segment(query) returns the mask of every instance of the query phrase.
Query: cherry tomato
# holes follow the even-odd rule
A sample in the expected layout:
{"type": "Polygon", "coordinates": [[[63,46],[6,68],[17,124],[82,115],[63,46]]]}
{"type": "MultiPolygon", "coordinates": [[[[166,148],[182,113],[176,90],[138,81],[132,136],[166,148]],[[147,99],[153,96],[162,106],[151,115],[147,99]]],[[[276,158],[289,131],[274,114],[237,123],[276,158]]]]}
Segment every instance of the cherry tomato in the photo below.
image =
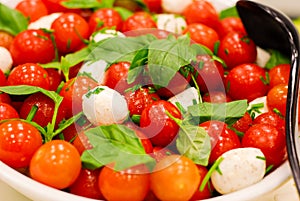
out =
{"type": "Polygon", "coordinates": [[[62,81],[62,77],[58,70],[51,68],[46,68],[46,70],[48,74],[49,78],[48,76],[49,82],[49,90],[56,91],[58,87],[62,81]]]}
{"type": "Polygon", "coordinates": [[[98,86],[98,83],[91,78],[86,76],[79,76],[74,78],[73,78],[66,82],[62,88],[59,94],[64,98],[63,101],[63,105],[66,107],[67,113],[66,117],[70,117],[82,111],[82,96],[90,90],[98,86]]]}
{"type": "Polygon", "coordinates": [[[46,6],[49,12],[49,13],[60,12],[65,12],[69,10],[61,4],[63,2],[67,0],[42,0],[42,1],[46,6]]]}
{"type": "Polygon", "coordinates": [[[274,165],[274,167],[278,167],[286,158],[285,139],[285,135],[281,130],[280,132],[277,128],[270,124],[266,124],[262,123],[264,124],[255,124],[252,126],[246,131],[242,140],[242,146],[245,147],[255,147],[261,149],[261,150],[265,156],[266,160],[267,166],[272,165],[274,165]]]}
{"type": "Polygon", "coordinates": [[[10,45],[11,45],[14,38],[15,37],[10,34],[4,31],[0,31],[0,46],[5,47],[7,49],[9,49],[10,45]]]}
{"type": "MultiPolygon", "coordinates": [[[[32,120],[33,121],[37,123],[41,126],[44,127],[48,125],[49,122],[51,124],[54,111],[55,104],[53,100],[47,96],[41,93],[35,93],[26,98],[23,104],[20,109],[20,117],[24,119],[26,119],[31,110],[34,105],[38,108],[32,120]]],[[[57,116],[56,121],[56,128],[60,122],[64,119],[66,115],[66,111],[62,105],[60,105],[57,116]]]]}
{"type": "Polygon", "coordinates": [[[103,167],[100,173],[98,183],[100,189],[104,197],[108,200],[115,200],[130,201],[134,200],[136,201],[140,201],[144,200],[149,191],[150,187],[150,176],[147,167],[143,165],[138,165],[140,166],[136,166],[120,171],[116,171],[110,167],[107,166],[103,167]]]}
{"type": "Polygon", "coordinates": [[[287,99],[288,85],[286,84],[279,84],[270,89],[267,94],[267,105],[270,111],[271,110],[276,109],[284,116],[286,116],[286,103],[287,99]]]}
{"type": "Polygon", "coordinates": [[[245,33],[239,32],[231,32],[221,39],[219,48],[218,52],[218,56],[225,61],[227,67],[231,69],[232,68],[241,64],[248,63],[254,63],[256,59],[257,55],[257,51],[256,46],[252,39],[249,38],[245,33]]]}
{"type": "Polygon", "coordinates": [[[98,179],[99,177],[100,169],[91,170],[87,169],[81,169],[80,173],[77,179],[76,180],[69,188],[70,193],[81,196],[89,198],[98,199],[104,199],[104,198],[98,186],[98,179]]]}
{"type": "Polygon", "coordinates": [[[139,11],[141,12],[137,12],[132,15],[123,22],[123,26],[122,31],[124,32],[131,31],[139,29],[155,28],[157,27],[155,22],[152,18],[151,15],[145,12],[139,11]]]}
{"type": "Polygon", "coordinates": [[[40,87],[45,89],[49,89],[49,77],[47,72],[44,68],[37,64],[33,63],[27,63],[16,66],[12,71],[11,71],[7,79],[7,84],[10,85],[28,85],[40,87]]]}
{"type": "Polygon", "coordinates": [[[269,111],[264,113],[263,113],[258,116],[253,120],[253,124],[257,124],[261,123],[266,124],[270,124],[274,126],[280,131],[284,133],[285,133],[285,119],[277,113],[276,113],[273,111],[269,111]]]}
{"type": "Polygon", "coordinates": [[[3,71],[0,69],[0,86],[6,86],[7,84],[7,80],[5,75],[3,71]]]}
{"type": "Polygon", "coordinates": [[[0,160],[10,166],[14,168],[21,168],[28,167],[31,159],[33,155],[36,151],[42,144],[42,138],[40,133],[35,127],[28,123],[23,121],[17,120],[10,120],[5,122],[0,125],[0,160]]]}
{"type": "Polygon", "coordinates": [[[195,201],[200,200],[207,199],[211,197],[214,189],[212,184],[210,180],[208,182],[205,186],[203,190],[200,190],[200,186],[202,183],[204,178],[208,172],[207,168],[203,166],[199,165],[197,165],[198,170],[200,175],[200,182],[198,187],[196,191],[190,200],[191,201],[195,201]]]}
{"type": "Polygon", "coordinates": [[[200,89],[200,93],[204,93],[212,91],[225,91],[224,80],[224,70],[221,64],[213,60],[212,59],[209,55],[198,55],[196,64],[193,64],[194,69],[195,67],[194,75],[196,79],[196,82],[200,89]]]}
{"type": "Polygon", "coordinates": [[[201,23],[214,29],[215,31],[217,28],[219,23],[219,19],[218,14],[216,10],[210,2],[206,1],[193,1],[190,5],[186,7],[183,13],[183,15],[185,18],[188,24],[197,23],[201,23]]]}
{"type": "Polygon", "coordinates": [[[177,107],[171,103],[167,101],[163,100],[159,100],[154,102],[149,106],[144,109],[141,115],[140,121],[140,125],[142,128],[142,132],[144,132],[154,145],[164,147],[172,143],[177,134],[179,127],[176,122],[169,117],[166,113],[167,110],[172,116],[176,118],[181,119],[181,114],[177,107]]]}
{"type": "Polygon", "coordinates": [[[172,154],[174,154],[171,150],[166,147],[162,147],[157,146],[153,147],[153,151],[150,155],[157,161],[155,162],[158,162],[163,159],[163,158],[172,154]]]}
{"type": "Polygon", "coordinates": [[[178,155],[171,155],[167,156],[158,162],[154,168],[153,172],[151,174],[151,189],[158,199],[163,200],[169,200],[176,201],[189,200],[193,195],[195,193],[200,182],[200,176],[199,171],[195,163],[187,157],[178,155]]]}
{"type": "Polygon", "coordinates": [[[214,120],[210,120],[199,124],[199,126],[204,128],[207,132],[210,137],[211,145],[212,148],[211,153],[209,160],[210,165],[211,164],[219,157],[224,153],[232,149],[239,148],[241,147],[241,144],[239,138],[236,133],[232,130],[229,129],[225,123],[220,121],[214,120]]]}
{"type": "Polygon", "coordinates": [[[138,81],[141,79],[137,78],[133,83],[129,84],[128,84],[127,80],[128,72],[130,67],[130,63],[128,62],[119,62],[111,65],[105,72],[102,84],[111,88],[117,91],[122,94],[124,94],[126,89],[128,89],[141,82],[138,81]]]}
{"type": "Polygon", "coordinates": [[[101,8],[97,10],[90,16],[89,21],[88,21],[91,32],[102,29],[103,28],[114,28],[119,31],[122,27],[122,20],[123,22],[121,15],[115,10],[111,8],[101,8]]]}
{"type": "Polygon", "coordinates": [[[130,114],[130,116],[135,115],[141,115],[141,114],[144,109],[145,108],[150,105],[155,101],[160,100],[160,97],[154,92],[156,91],[150,91],[155,89],[146,88],[144,87],[145,88],[140,88],[134,91],[127,91],[124,96],[127,102],[130,114]]]}
{"type": "Polygon", "coordinates": [[[84,44],[83,40],[88,38],[90,34],[88,24],[84,18],[79,15],[75,13],[64,13],[61,15],[56,19],[54,21],[51,26],[51,29],[55,30],[54,31],[55,41],[59,52],[64,53],[62,54],[73,52],[80,49],[80,48],[84,46],[84,44]]]}
{"type": "Polygon", "coordinates": [[[162,0],[144,0],[144,2],[147,6],[150,12],[159,13],[163,12],[162,11],[162,0]]]}
{"type": "Polygon", "coordinates": [[[202,100],[205,102],[220,103],[229,102],[233,101],[231,99],[225,92],[221,91],[211,91],[206,93],[202,96],[202,100]]]}
{"type": "Polygon", "coordinates": [[[81,132],[77,131],[77,133],[73,142],[72,143],[74,146],[78,151],[81,156],[82,154],[85,150],[87,150],[92,149],[93,147],[90,143],[88,138],[83,131],[81,132]]]}
{"type": "Polygon", "coordinates": [[[10,96],[8,94],[4,93],[0,93],[0,103],[4,103],[11,104],[12,101],[11,100],[10,96]]]}
{"type": "Polygon", "coordinates": [[[19,114],[18,113],[15,109],[15,108],[10,105],[6,103],[0,102],[0,121],[5,120],[3,119],[19,118],[19,114]]]}
{"type": "Polygon", "coordinates": [[[66,141],[60,140],[53,140],[44,144],[36,151],[31,160],[29,168],[30,174],[33,179],[49,186],[59,189],[63,189],[69,187],[76,180],[80,173],[81,167],[81,161],[80,156],[77,150],[73,145],[66,141]]]}
{"type": "Polygon", "coordinates": [[[188,24],[187,27],[183,30],[183,34],[189,34],[191,39],[194,42],[201,44],[207,47],[211,50],[213,51],[214,49],[214,45],[218,40],[219,42],[219,37],[216,31],[210,27],[206,25],[199,23],[188,24]]]}
{"type": "Polygon", "coordinates": [[[36,21],[38,19],[43,16],[44,16],[48,15],[48,11],[47,8],[44,3],[40,0],[22,0],[24,1],[20,1],[16,6],[15,9],[21,12],[25,16],[29,18],[30,22],[36,21]]]}
{"type": "Polygon", "coordinates": [[[235,129],[240,132],[245,133],[252,125],[254,123],[249,113],[247,112],[246,112],[243,117],[242,117],[235,122],[235,123],[231,126],[235,129]]]}
{"type": "Polygon", "coordinates": [[[55,57],[55,49],[53,43],[49,34],[44,32],[43,30],[39,30],[29,29],[24,31],[23,31],[16,35],[9,49],[12,56],[14,65],[18,65],[26,63],[47,63],[52,61],[55,57]]]}
{"type": "Polygon", "coordinates": [[[240,18],[238,17],[227,17],[222,19],[221,18],[217,31],[221,39],[227,35],[228,33],[233,32],[239,32],[246,33],[246,31],[242,22],[240,18]]]}
{"type": "Polygon", "coordinates": [[[276,66],[269,70],[269,74],[270,82],[269,84],[270,88],[271,88],[279,84],[288,84],[290,72],[290,64],[280,64],[276,66]]]}
{"type": "Polygon", "coordinates": [[[256,98],[264,96],[267,93],[268,89],[268,83],[266,83],[266,73],[264,69],[260,67],[255,64],[244,64],[237,66],[230,70],[225,80],[226,89],[229,96],[234,100],[242,99],[246,99],[250,102],[256,98]]]}

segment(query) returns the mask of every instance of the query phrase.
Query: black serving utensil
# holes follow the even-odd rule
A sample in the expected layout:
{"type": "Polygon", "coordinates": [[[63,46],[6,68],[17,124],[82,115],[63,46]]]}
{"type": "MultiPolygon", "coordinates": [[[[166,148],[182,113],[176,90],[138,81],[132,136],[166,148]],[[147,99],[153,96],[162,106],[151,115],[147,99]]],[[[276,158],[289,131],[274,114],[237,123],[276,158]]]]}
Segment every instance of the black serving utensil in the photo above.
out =
{"type": "Polygon", "coordinates": [[[288,87],[286,114],[286,143],[289,162],[294,180],[299,194],[300,196],[300,173],[299,156],[300,152],[297,152],[299,140],[298,129],[298,120],[297,116],[298,104],[299,78],[300,59],[299,36],[297,31],[289,17],[278,11],[268,6],[254,2],[245,0],[241,0],[236,3],[236,7],[241,19],[250,38],[252,38],[256,44],[262,48],[278,50],[289,57],[291,62],[291,68],[288,87]]]}

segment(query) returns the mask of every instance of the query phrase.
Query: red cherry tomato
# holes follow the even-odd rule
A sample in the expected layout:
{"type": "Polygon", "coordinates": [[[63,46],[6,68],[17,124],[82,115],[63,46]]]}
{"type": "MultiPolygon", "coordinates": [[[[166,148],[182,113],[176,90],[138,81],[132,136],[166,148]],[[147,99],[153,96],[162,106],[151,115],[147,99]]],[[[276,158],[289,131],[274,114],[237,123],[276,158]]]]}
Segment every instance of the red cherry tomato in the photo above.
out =
{"type": "Polygon", "coordinates": [[[90,90],[98,86],[98,83],[91,78],[86,76],[79,76],[74,78],[73,78],[66,82],[62,88],[59,94],[64,98],[63,100],[63,104],[66,108],[67,112],[67,117],[70,117],[82,111],[82,96],[90,90]]]}
{"type": "Polygon", "coordinates": [[[246,112],[243,117],[242,117],[235,122],[235,123],[231,126],[235,129],[240,132],[245,133],[252,125],[254,123],[249,113],[247,112],[246,112]]]}
{"type": "Polygon", "coordinates": [[[89,21],[88,21],[91,32],[102,29],[103,28],[113,28],[119,31],[122,27],[122,20],[123,22],[121,15],[115,10],[111,8],[101,8],[97,10],[90,16],[89,21]]]}
{"type": "Polygon", "coordinates": [[[225,92],[221,91],[211,91],[206,93],[202,96],[202,100],[205,102],[220,103],[229,102],[233,101],[231,99],[225,92]]]}
{"type": "Polygon", "coordinates": [[[15,67],[10,73],[7,80],[7,84],[10,85],[28,85],[40,87],[45,89],[49,89],[49,77],[47,72],[44,68],[37,64],[33,63],[26,63],[15,67]]]}
{"type": "Polygon", "coordinates": [[[133,83],[129,84],[128,84],[127,80],[128,72],[130,67],[130,63],[128,62],[117,62],[119,63],[112,64],[105,72],[102,84],[111,88],[117,91],[122,94],[124,94],[126,90],[127,89],[128,89],[139,83],[139,78],[136,79],[133,83]]]}
{"type": "Polygon", "coordinates": [[[271,111],[263,113],[258,116],[253,120],[253,124],[257,124],[261,123],[266,124],[270,124],[274,126],[280,131],[284,133],[285,133],[285,119],[281,116],[273,111],[271,111]]]}
{"type": "Polygon", "coordinates": [[[0,121],[5,120],[3,119],[19,118],[19,114],[18,113],[15,109],[15,108],[10,105],[6,103],[0,102],[0,121]]]}
{"type": "Polygon", "coordinates": [[[112,200],[133,201],[131,200],[141,201],[145,198],[149,191],[150,187],[150,176],[147,167],[143,165],[138,165],[140,166],[136,166],[120,171],[116,171],[111,168],[107,166],[103,167],[100,173],[99,178],[99,187],[104,197],[108,200],[112,200]]]}
{"type": "Polygon", "coordinates": [[[208,181],[208,182],[205,186],[203,190],[200,190],[200,186],[202,183],[204,178],[208,172],[207,168],[203,166],[199,165],[197,165],[198,170],[200,175],[200,182],[198,187],[196,191],[190,200],[191,201],[196,201],[210,198],[212,195],[214,189],[212,184],[211,181],[208,181]]]}
{"type": "MultiPolygon", "coordinates": [[[[24,119],[26,119],[31,110],[33,106],[37,106],[37,110],[32,120],[33,121],[37,123],[41,126],[44,127],[48,125],[49,122],[51,124],[54,111],[55,104],[53,100],[47,96],[41,93],[35,93],[26,98],[20,109],[20,117],[24,119]]],[[[60,105],[57,116],[56,121],[56,126],[64,119],[66,115],[66,111],[62,105],[60,105]]]]}
{"type": "Polygon", "coordinates": [[[280,64],[276,66],[269,70],[269,74],[270,82],[269,84],[270,88],[271,88],[279,84],[288,84],[290,72],[290,64],[280,64]]]}
{"type": "Polygon", "coordinates": [[[14,65],[18,65],[26,63],[47,63],[52,61],[55,57],[55,49],[53,43],[49,34],[44,32],[43,30],[38,30],[30,29],[25,31],[18,33],[12,42],[12,43],[9,50],[12,56],[14,65]]]}
{"type": "Polygon", "coordinates": [[[58,87],[61,83],[62,81],[62,77],[58,70],[51,68],[46,68],[46,72],[47,71],[49,78],[48,76],[49,82],[49,90],[56,91],[58,87]]]}
{"type": "Polygon", "coordinates": [[[12,101],[11,100],[10,96],[8,94],[4,93],[0,93],[0,103],[4,103],[11,104],[12,101]]]}
{"type": "Polygon", "coordinates": [[[14,36],[4,31],[0,31],[0,46],[5,47],[3,48],[9,49],[10,45],[11,45],[14,38],[14,36]]]}
{"type": "Polygon", "coordinates": [[[154,148],[153,146],[153,151],[150,155],[157,161],[155,162],[158,162],[164,158],[164,157],[174,154],[171,150],[166,147],[162,147],[156,146],[154,148]]]}
{"type": "Polygon", "coordinates": [[[3,71],[0,69],[0,86],[6,86],[7,84],[7,80],[5,75],[3,71]]]}
{"type": "Polygon", "coordinates": [[[51,26],[51,29],[55,30],[54,31],[55,41],[59,52],[64,53],[62,54],[73,52],[80,49],[80,48],[84,46],[84,44],[83,40],[88,38],[90,34],[88,24],[84,18],[79,15],[75,13],[64,13],[61,15],[56,19],[54,21],[51,26]]]}
{"type": "Polygon", "coordinates": [[[221,18],[217,31],[221,39],[227,35],[228,33],[233,32],[239,32],[246,33],[246,31],[242,22],[240,18],[238,17],[227,17],[222,19],[221,18]]]}
{"type": "Polygon", "coordinates": [[[197,23],[201,23],[214,29],[216,31],[219,23],[219,19],[218,14],[216,10],[210,2],[200,0],[202,1],[193,1],[190,5],[186,7],[183,13],[183,15],[185,18],[188,24],[197,23]]]}
{"type": "Polygon", "coordinates": [[[70,143],[66,141],[60,140],[53,140],[44,144],[36,151],[31,160],[29,168],[30,174],[33,179],[49,186],[59,189],[63,189],[69,187],[76,180],[80,173],[81,167],[81,161],[80,156],[76,148],[70,143]]]}
{"type": "Polygon", "coordinates": [[[227,67],[231,69],[232,68],[241,64],[248,63],[254,63],[256,59],[257,55],[256,45],[255,44],[245,33],[239,32],[231,32],[221,39],[219,48],[218,52],[218,56],[225,61],[227,67]]]}
{"type": "Polygon", "coordinates": [[[100,169],[91,170],[87,169],[81,169],[80,173],[77,179],[76,180],[69,188],[70,193],[81,196],[89,198],[103,200],[104,198],[98,186],[98,179],[100,171],[100,169]]]}
{"type": "Polygon", "coordinates": [[[140,125],[142,128],[142,132],[144,132],[154,145],[164,147],[172,143],[177,134],[179,127],[176,122],[169,117],[166,113],[167,110],[172,116],[176,118],[181,119],[181,114],[177,107],[171,103],[167,101],[163,100],[159,100],[154,102],[149,106],[144,109],[141,115],[140,121],[140,125]]]}
{"type": "Polygon", "coordinates": [[[159,13],[163,12],[162,11],[162,0],[144,0],[144,2],[147,6],[150,12],[159,13]]]}
{"type": "Polygon", "coordinates": [[[151,189],[158,199],[163,200],[189,200],[193,195],[197,189],[200,182],[200,176],[199,171],[195,163],[187,157],[178,155],[171,155],[167,156],[158,162],[154,168],[153,172],[151,174],[151,189]]]}
{"type": "Polygon", "coordinates": [[[131,31],[139,29],[155,28],[157,27],[155,22],[152,18],[151,15],[145,12],[139,11],[141,12],[137,12],[132,15],[123,22],[123,26],[122,31],[124,32],[131,31]]]}
{"type": "Polygon", "coordinates": [[[48,11],[47,8],[44,3],[40,0],[23,0],[18,3],[15,8],[17,10],[24,14],[24,16],[28,17],[30,21],[31,22],[35,21],[41,17],[44,16],[48,15],[48,11]]]}
{"type": "Polygon", "coordinates": [[[21,168],[28,167],[31,159],[33,155],[36,151],[42,144],[42,138],[40,133],[35,127],[28,123],[18,120],[12,120],[5,122],[0,125],[0,160],[2,161],[11,167],[16,168],[21,168]]]}
{"type": "Polygon", "coordinates": [[[221,64],[213,60],[212,59],[209,55],[198,55],[196,64],[193,64],[194,69],[195,67],[194,75],[196,79],[196,82],[200,89],[201,93],[204,93],[212,91],[225,91],[224,80],[224,70],[221,64]]]}
{"type": "Polygon", "coordinates": [[[286,116],[286,105],[287,99],[288,85],[286,84],[279,84],[270,89],[268,93],[267,94],[267,105],[270,111],[271,110],[277,109],[283,116],[286,116]]]}
{"type": "Polygon", "coordinates": [[[80,155],[86,150],[92,149],[93,147],[90,143],[88,137],[84,134],[86,133],[77,131],[77,133],[73,142],[72,143],[78,151],[80,155]]]}
{"type": "Polygon", "coordinates": [[[199,23],[192,23],[194,24],[190,24],[183,30],[183,34],[189,34],[191,39],[194,42],[201,44],[207,47],[211,50],[213,51],[214,49],[214,45],[218,40],[219,42],[219,37],[216,31],[210,27],[206,25],[199,23]]]}
{"type": "Polygon", "coordinates": [[[238,66],[237,66],[230,70],[225,80],[226,89],[228,94],[233,100],[246,99],[250,102],[256,98],[264,96],[267,93],[268,89],[268,83],[264,82],[265,80],[266,82],[266,71],[262,68],[258,66],[255,64],[243,64],[238,66]]]}
{"type": "Polygon", "coordinates": [[[241,144],[239,138],[235,132],[229,129],[225,123],[220,121],[212,120],[201,123],[199,126],[204,128],[207,132],[210,137],[212,150],[211,149],[211,154],[209,159],[209,163],[211,164],[219,157],[224,153],[232,149],[239,148],[241,147],[241,144]]]}
{"type": "Polygon", "coordinates": [[[285,139],[285,135],[281,130],[280,132],[277,128],[270,124],[255,124],[246,131],[242,140],[242,146],[245,147],[255,147],[261,149],[261,150],[265,156],[267,164],[267,166],[272,165],[274,165],[274,167],[278,167],[286,158],[285,139]]]}
{"type": "Polygon", "coordinates": [[[150,105],[155,101],[160,100],[160,98],[156,93],[151,91],[151,89],[147,88],[140,88],[134,91],[127,91],[124,96],[127,102],[129,110],[131,116],[134,115],[141,115],[141,114],[144,109],[145,108],[150,105]]]}
{"type": "Polygon", "coordinates": [[[42,1],[46,6],[49,12],[49,13],[60,12],[64,12],[68,11],[68,9],[62,5],[62,1],[63,2],[68,0],[42,0],[42,1]]]}

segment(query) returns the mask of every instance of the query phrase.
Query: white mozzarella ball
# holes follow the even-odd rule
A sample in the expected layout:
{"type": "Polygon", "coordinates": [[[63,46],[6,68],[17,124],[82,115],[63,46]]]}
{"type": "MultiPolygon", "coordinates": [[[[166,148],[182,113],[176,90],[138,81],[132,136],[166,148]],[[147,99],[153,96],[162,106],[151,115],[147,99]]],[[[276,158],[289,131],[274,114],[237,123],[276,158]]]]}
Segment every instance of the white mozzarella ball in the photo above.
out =
{"type": "Polygon", "coordinates": [[[165,12],[173,13],[177,14],[181,14],[187,6],[193,2],[193,0],[162,0],[162,7],[165,12]]]}
{"type": "Polygon", "coordinates": [[[33,22],[29,24],[28,29],[51,29],[51,27],[52,23],[63,13],[52,13],[52,14],[44,16],[33,22]]]}
{"type": "Polygon", "coordinates": [[[267,106],[267,102],[266,98],[268,97],[265,96],[257,98],[250,102],[248,107],[247,110],[249,110],[255,106],[256,105],[263,104],[263,107],[259,108],[258,108],[255,110],[253,110],[254,117],[256,117],[261,114],[269,111],[267,106]]]}
{"type": "Polygon", "coordinates": [[[158,14],[157,16],[156,14],[157,22],[157,28],[160,29],[164,30],[177,34],[182,34],[182,31],[186,28],[187,24],[184,18],[180,16],[177,16],[173,14],[158,14]]]}
{"type": "Polygon", "coordinates": [[[99,86],[86,93],[83,97],[83,112],[91,123],[95,125],[107,125],[124,122],[128,116],[128,107],[127,103],[125,99],[121,94],[114,90],[106,86],[99,86]]]}
{"type": "Polygon", "coordinates": [[[0,46],[0,68],[4,73],[8,72],[11,68],[13,64],[13,60],[11,55],[9,51],[5,48],[0,46]]]}
{"type": "Polygon", "coordinates": [[[218,168],[220,171],[215,170],[211,176],[211,180],[213,185],[218,192],[222,194],[227,194],[244,188],[254,184],[262,180],[265,174],[266,168],[266,164],[265,157],[261,150],[257,148],[253,148],[249,147],[250,148],[240,148],[231,150],[226,152],[222,155],[223,159],[219,165],[218,168]]]}
{"type": "Polygon", "coordinates": [[[188,107],[193,105],[199,103],[199,95],[197,91],[194,87],[190,87],[188,88],[182,92],[170,98],[169,99],[168,101],[172,103],[176,106],[176,103],[179,103],[186,111],[188,107]]]}
{"type": "Polygon", "coordinates": [[[265,67],[265,66],[269,60],[271,56],[271,54],[265,50],[259,47],[255,48],[257,49],[257,57],[256,61],[257,65],[262,66],[260,67],[265,67]]]}
{"type": "Polygon", "coordinates": [[[100,85],[103,81],[105,70],[107,66],[107,62],[103,60],[99,60],[95,62],[89,61],[90,62],[85,62],[82,66],[79,71],[79,74],[87,74],[95,80],[96,80],[100,85]]]}
{"type": "Polygon", "coordinates": [[[91,41],[98,42],[108,38],[119,37],[125,37],[125,35],[121,32],[114,30],[108,29],[103,31],[101,30],[92,35],[90,38],[91,41]]]}

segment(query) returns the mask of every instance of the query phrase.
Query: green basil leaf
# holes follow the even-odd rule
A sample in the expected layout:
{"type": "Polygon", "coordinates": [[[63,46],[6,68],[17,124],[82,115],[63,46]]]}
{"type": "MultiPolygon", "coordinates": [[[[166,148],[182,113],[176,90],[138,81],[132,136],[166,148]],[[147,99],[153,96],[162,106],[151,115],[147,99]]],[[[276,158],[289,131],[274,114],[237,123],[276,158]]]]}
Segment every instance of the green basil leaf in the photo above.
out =
{"type": "Polygon", "coordinates": [[[146,163],[151,169],[155,163],[155,161],[150,155],[146,154],[140,140],[136,135],[134,131],[127,127],[123,125],[112,124],[114,125],[100,126],[87,130],[85,133],[93,147],[93,149],[85,151],[89,153],[87,153],[82,155],[82,162],[89,164],[96,164],[101,166],[106,164],[115,163],[114,169],[118,170],[122,170],[136,165],[146,163]]]}
{"type": "Polygon", "coordinates": [[[78,8],[86,9],[89,8],[99,8],[104,7],[111,8],[113,6],[114,0],[107,0],[99,2],[98,0],[83,0],[85,1],[79,0],[66,0],[68,1],[63,1],[62,4],[64,6],[67,8],[73,9],[78,8]]]}
{"type": "Polygon", "coordinates": [[[38,64],[44,68],[54,68],[60,70],[61,70],[61,63],[56,61],[54,62],[52,62],[44,64],[38,64]]]}
{"type": "Polygon", "coordinates": [[[266,69],[270,69],[277,65],[282,64],[290,64],[290,59],[286,56],[284,55],[280,52],[276,50],[270,50],[271,56],[267,63],[266,63],[265,67],[266,69]]]}
{"type": "Polygon", "coordinates": [[[66,120],[59,123],[59,126],[55,131],[53,135],[54,136],[55,136],[60,133],[65,129],[75,122],[83,116],[83,112],[81,112],[77,114],[66,120]]]}
{"type": "Polygon", "coordinates": [[[156,40],[156,37],[150,34],[146,34],[148,35],[144,35],[136,37],[125,37],[127,38],[115,37],[106,39],[95,44],[94,43],[90,44],[91,53],[89,55],[88,59],[91,60],[96,61],[101,59],[105,61],[109,64],[111,64],[120,61],[126,61],[131,62],[135,56],[136,52],[141,49],[148,45],[151,41],[156,40]]]}
{"type": "Polygon", "coordinates": [[[196,50],[189,45],[190,41],[188,37],[183,37],[176,40],[175,38],[169,37],[170,38],[153,41],[149,46],[148,63],[149,73],[154,84],[163,87],[167,86],[170,81],[174,76],[178,70],[182,67],[191,63],[196,57],[196,50]]]}
{"type": "Polygon", "coordinates": [[[235,6],[222,10],[219,14],[219,18],[222,19],[223,19],[227,17],[239,17],[239,15],[235,6]]]}
{"type": "Polygon", "coordinates": [[[28,19],[20,12],[14,9],[12,9],[8,7],[1,3],[0,4],[0,11],[1,15],[0,20],[0,30],[2,30],[7,32],[15,36],[16,35],[21,32],[27,29],[28,25],[28,19]]]}
{"type": "Polygon", "coordinates": [[[144,67],[148,62],[148,46],[145,47],[145,48],[138,50],[133,59],[131,63],[130,68],[128,74],[127,82],[130,84],[131,83],[133,83],[138,76],[139,75],[143,72],[144,67]]]}
{"type": "Polygon", "coordinates": [[[210,103],[206,102],[200,103],[196,105],[190,106],[188,107],[188,111],[195,119],[195,117],[199,118],[199,123],[210,120],[214,120],[225,121],[228,125],[232,125],[233,124],[244,115],[247,110],[248,104],[247,105],[247,100],[237,100],[239,101],[235,101],[224,103],[210,103]]]}
{"type": "Polygon", "coordinates": [[[125,8],[121,7],[114,7],[114,8],[121,16],[123,20],[125,20],[133,14],[133,12],[125,8]]]}
{"type": "Polygon", "coordinates": [[[202,128],[197,125],[185,125],[183,124],[179,127],[181,128],[179,132],[178,137],[176,141],[176,146],[180,154],[181,154],[187,157],[193,161],[197,164],[205,166],[207,166],[211,150],[211,147],[210,138],[206,131],[202,128]]]}

